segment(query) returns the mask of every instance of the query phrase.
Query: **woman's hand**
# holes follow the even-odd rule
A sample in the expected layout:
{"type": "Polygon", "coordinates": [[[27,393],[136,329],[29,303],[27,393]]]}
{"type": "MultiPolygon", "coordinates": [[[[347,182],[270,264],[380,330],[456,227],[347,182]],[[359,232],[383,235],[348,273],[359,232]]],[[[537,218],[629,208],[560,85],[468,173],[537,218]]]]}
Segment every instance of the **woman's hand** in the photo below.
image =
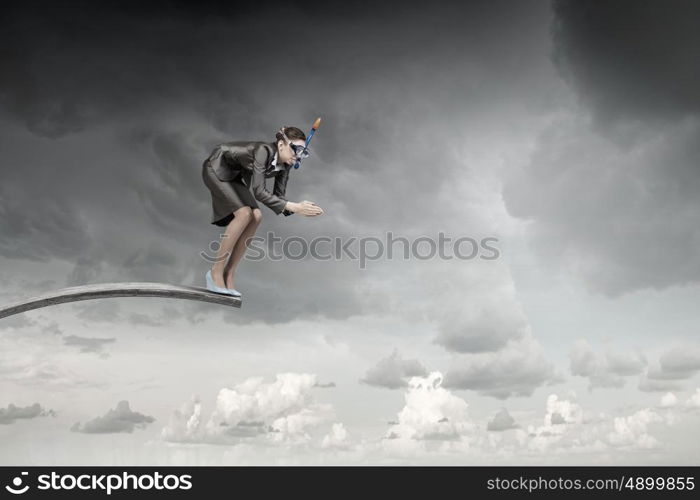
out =
{"type": "Polygon", "coordinates": [[[323,214],[323,210],[317,205],[313,202],[306,200],[298,203],[292,202],[288,202],[286,208],[295,213],[307,216],[315,216],[323,214]]]}

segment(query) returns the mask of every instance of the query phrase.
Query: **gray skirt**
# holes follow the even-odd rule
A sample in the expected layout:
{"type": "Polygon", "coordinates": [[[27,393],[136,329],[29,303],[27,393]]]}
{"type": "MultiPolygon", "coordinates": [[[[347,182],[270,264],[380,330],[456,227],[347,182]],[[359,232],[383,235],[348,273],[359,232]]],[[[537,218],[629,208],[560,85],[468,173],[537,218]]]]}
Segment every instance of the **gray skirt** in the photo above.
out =
{"type": "Polygon", "coordinates": [[[227,226],[235,216],[233,212],[245,206],[248,206],[254,209],[259,207],[250,189],[244,184],[240,175],[230,181],[221,181],[216,175],[209,161],[208,159],[203,163],[202,172],[202,176],[204,183],[211,193],[212,205],[212,214],[210,223],[219,226],[227,226]]]}

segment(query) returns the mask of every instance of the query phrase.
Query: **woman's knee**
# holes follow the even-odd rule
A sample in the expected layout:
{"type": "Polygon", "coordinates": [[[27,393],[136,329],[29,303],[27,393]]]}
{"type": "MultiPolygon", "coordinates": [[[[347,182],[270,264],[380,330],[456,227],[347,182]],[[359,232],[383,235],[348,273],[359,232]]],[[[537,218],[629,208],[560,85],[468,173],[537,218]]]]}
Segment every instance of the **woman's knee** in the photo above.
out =
{"type": "Polygon", "coordinates": [[[251,221],[253,216],[251,207],[245,206],[238,209],[233,212],[235,219],[242,221],[251,221]]]}
{"type": "Polygon", "coordinates": [[[262,213],[260,209],[257,208],[252,210],[253,223],[257,224],[258,226],[261,222],[263,217],[262,213]]]}

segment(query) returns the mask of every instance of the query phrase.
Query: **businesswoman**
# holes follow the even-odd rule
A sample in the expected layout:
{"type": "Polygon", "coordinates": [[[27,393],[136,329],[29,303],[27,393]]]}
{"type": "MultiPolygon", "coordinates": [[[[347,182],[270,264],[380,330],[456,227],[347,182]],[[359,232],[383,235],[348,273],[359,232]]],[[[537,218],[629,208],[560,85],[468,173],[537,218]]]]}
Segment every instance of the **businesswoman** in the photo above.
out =
{"type": "Polygon", "coordinates": [[[317,216],[323,214],[323,210],[311,201],[294,202],[286,200],[286,188],[290,170],[296,161],[307,156],[309,152],[304,149],[306,137],[303,131],[296,127],[284,127],[277,132],[275,142],[250,141],[235,141],[218,144],[203,164],[202,173],[203,181],[211,193],[212,203],[211,223],[226,228],[213,266],[206,274],[206,289],[239,297],[241,293],[234,288],[234,280],[237,267],[262,220],[262,213],[257,202],[261,202],[278,215],[282,213],[286,216],[296,213],[306,216],[317,216]],[[265,180],[274,176],[273,192],[268,191],[265,180]]]}

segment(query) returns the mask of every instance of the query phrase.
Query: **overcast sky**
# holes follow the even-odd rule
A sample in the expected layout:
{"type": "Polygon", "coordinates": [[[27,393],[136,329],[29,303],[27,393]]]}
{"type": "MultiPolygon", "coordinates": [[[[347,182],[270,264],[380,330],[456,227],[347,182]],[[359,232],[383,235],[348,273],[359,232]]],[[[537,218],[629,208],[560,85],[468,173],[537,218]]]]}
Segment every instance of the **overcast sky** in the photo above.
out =
{"type": "Polygon", "coordinates": [[[278,216],[264,206],[259,236],[352,238],[393,236],[496,238],[497,259],[402,259],[400,250],[365,264],[352,259],[242,261],[235,286],[245,295],[242,309],[163,299],[112,299],[51,307],[0,320],[0,464],[266,464],[289,463],[697,464],[700,456],[690,436],[700,431],[700,100],[698,3],[690,1],[554,1],[392,2],[351,2],[338,6],[312,1],[238,5],[212,2],[50,3],[24,2],[6,10],[0,23],[0,298],[3,303],[75,284],[144,281],[202,286],[209,265],[202,257],[221,230],[210,224],[211,198],[201,179],[201,163],[217,143],[230,140],[272,141],[279,126],[292,125],[308,130],[316,116],[324,120],[312,144],[313,155],[289,175],[287,198],[314,201],[324,208],[323,217],[278,216]]]}

